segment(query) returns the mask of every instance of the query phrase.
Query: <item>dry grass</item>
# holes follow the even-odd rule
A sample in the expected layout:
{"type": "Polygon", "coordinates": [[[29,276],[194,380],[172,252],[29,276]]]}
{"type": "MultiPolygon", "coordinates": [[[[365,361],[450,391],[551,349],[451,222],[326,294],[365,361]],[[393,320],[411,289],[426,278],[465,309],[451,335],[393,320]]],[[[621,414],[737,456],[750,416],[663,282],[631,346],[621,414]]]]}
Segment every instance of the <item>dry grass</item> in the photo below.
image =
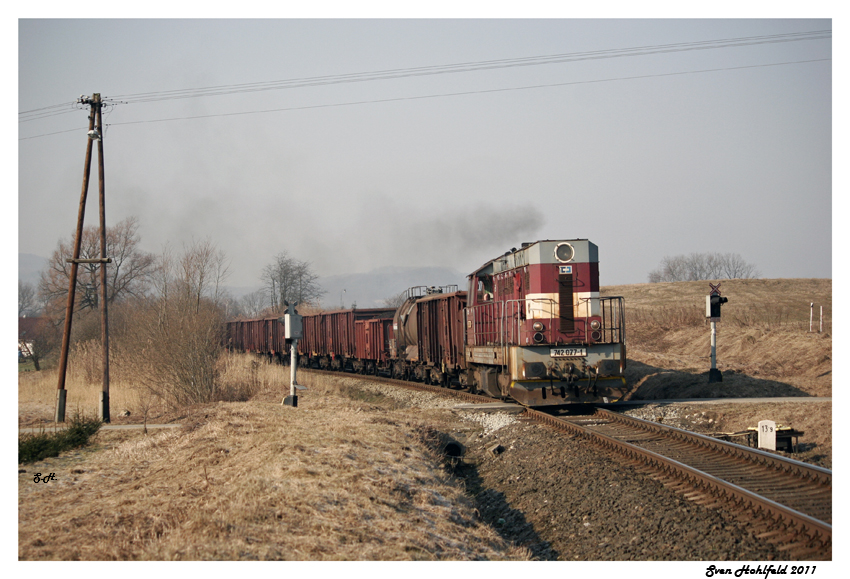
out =
{"type": "MultiPolygon", "coordinates": [[[[809,331],[810,303],[815,303],[814,326],[816,332],[821,305],[824,313],[824,332],[830,333],[832,329],[832,281],[828,279],[802,279],[740,280],[722,280],[720,288],[723,296],[728,297],[730,301],[722,306],[722,323],[728,326],[750,327],[809,331]]],[[[602,287],[601,295],[624,295],[628,320],[628,332],[633,333],[653,324],[665,329],[705,324],[705,296],[710,292],[709,281],[675,282],[602,287]]]]}
{"type": "MultiPolygon", "coordinates": [[[[260,359],[251,359],[225,354],[219,359],[220,373],[219,399],[227,401],[245,401],[260,392],[289,383],[289,370],[268,363],[260,359]]],[[[170,410],[167,404],[133,382],[133,370],[119,361],[111,361],[110,390],[111,423],[141,423],[147,409],[148,421],[166,421],[178,414],[170,410]],[[120,416],[125,411],[131,412],[129,417],[120,416]]],[[[65,386],[67,391],[66,414],[97,415],[102,383],[101,355],[99,348],[84,346],[71,352],[65,386]]],[[[19,414],[19,426],[48,426],[54,421],[56,392],[59,372],[55,369],[20,373],[18,382],[19,414]]]]}
{"type": "MultiPolygon", "coordinates": [[[[18,386],[19,414],[19,426],[32,426],[47,425],[53,422],[59,371],[53,369],[36,372],[19,373],[18,386]]],[[[87,376],[85,368],[76,364],[71,357],[65,387],[67,391],[66,404],[66,417],[75,414],[97,416],[103,378],[87,376]]],[[[110,406],[114,415],[126,409],[139,412],[139,392],[129,383],[123,380],[110,380],[110,406]]]]}
{"type": "Polygon", "coordinates": [[[32,465],[27,471],[57,472],[56,482],[34,485],[31,472],[19,475],[19,559],[148,560],[280,559],[285,560],[413,560],[528,559],[528,552],[510,548],[492,529],[479,523],[471,502],[457,481],[445,472],[429,427],[407,410],[390,411],[343,395],[328,379],[311,379],[296,408],[280,406],[288,368],[258,364],[245,355],[241,371],[233,357],[229,362],[231,375],[241,372],[261,383],[253,401],[196,406],[183,428],[148,435],[105,432],[100,435],[100,450],[81,451],[32,465]],[[64,506],[59,510],[44,507],[49,504],[64,506]]]}
{"type": "Polygon", "coordinates": [[[710,367],[710,327],[705,318],[705,297],[710,289],[707,282],[684,282],[602,287],[602,295],[623,295],[626,301],[627,323],[628,379],[639,398],[701,397],[728,396],[832,396],[832,280],[802,279],[777,280],[723,280],[721,287],[722,293],[729,298],[717,327],[717,366],[724,374],[723,384],[706,385],[705,375],[710,367]],[[817,317],[814,332],[808,332],[810,305],[824,306],[824,333],[817,333],[817,317]]]}

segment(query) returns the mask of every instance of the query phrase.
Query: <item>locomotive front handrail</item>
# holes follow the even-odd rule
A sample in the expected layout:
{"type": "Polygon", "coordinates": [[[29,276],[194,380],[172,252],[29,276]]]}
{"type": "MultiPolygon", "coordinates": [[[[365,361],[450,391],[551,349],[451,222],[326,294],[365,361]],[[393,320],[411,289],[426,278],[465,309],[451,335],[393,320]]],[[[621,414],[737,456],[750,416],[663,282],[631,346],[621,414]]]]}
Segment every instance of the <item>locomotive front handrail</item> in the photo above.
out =
{"type": "MultiPolygon", "coordinates": [[[[533,319],[546,321],[545,330],[550,336],[554,334],[553,322],[556,318],[557,302],[550,298],[527,298],[492,302],[467,307],[467,319],[472,330],[472,346],[493,346],[505,348],[509,345],[532,345],[539,342],[534,341],[535,330],[527,328],[523,329],[523,322],[528,321],[527,312],[532,311],[546,315],[533,319]]],[[[579,298],[577,306],[588,314],[598,312],[593,317],[601,317],[600,339],[592,340],[597,343],[625,343],[625,318],[623,297],[579,298]]],[[[586,326],[577,333],[583,334],[585,342],[590,342],[587,321],[580,318],[575,321],[586,326]]],[[[556,340],[552,339],[543,343],[552,343],[556,340]]]]}

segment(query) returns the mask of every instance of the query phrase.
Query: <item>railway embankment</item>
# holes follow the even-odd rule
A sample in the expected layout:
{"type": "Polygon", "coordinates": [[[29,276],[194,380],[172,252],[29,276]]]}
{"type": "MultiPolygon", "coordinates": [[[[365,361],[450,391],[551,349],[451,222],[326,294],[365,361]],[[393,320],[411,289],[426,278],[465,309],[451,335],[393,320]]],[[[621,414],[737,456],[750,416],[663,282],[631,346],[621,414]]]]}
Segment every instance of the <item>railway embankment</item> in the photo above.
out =
{"type": "Polygon", "coordinates": [[[95,445],[21,468],[19,474],[19,555],[20,559],[147,560],[269,559],[306,560],[781,560],[776,547],[754,538],[742,524],[720,511],[701,507],[577,439],[522,420],[517,414],[473,412],[455,408],[459,402],[425,393],[401,391],[382,385],[365,386],[353,377],[314,377],[303,375],[306,387],[297,408],[280,406],[280,390],[271,387],[248,401],[197,406],[162,419],[181,421],[182,427],[144,434],[136,429],[103,431],[95,445]],[[462,456],[448,457],[444,452],[449,442],[462,449],[462,456]],[[48,483],[33,483],[36,472],[57,475],[48,483]]]}

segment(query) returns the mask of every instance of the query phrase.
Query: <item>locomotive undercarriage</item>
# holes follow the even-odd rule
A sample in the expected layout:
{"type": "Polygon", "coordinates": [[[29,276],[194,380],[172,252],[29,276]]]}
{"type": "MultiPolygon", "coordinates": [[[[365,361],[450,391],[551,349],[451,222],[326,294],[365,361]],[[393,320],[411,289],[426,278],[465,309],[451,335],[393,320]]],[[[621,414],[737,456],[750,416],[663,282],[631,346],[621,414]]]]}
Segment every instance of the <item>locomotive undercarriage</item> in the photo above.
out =
{"type": "Polygon", "coordinates": [[[299,366],[368,375],[383,375],[398,379],[457,389],[466,389],[472,393],[480,393],[498,399],[512,399],[528,407],[561,405],[577,403],[603,403],[618,400],[627,393],[626,383],[619,370],[619,361],[605,356],[589,357],[597,363],[589,365],[587,357],[583,359],[542,361],[542,354],[526,348],[517,348],[507,356],[509,363],[505,365],[479,364],[472,363],[465,369],[432,366],[404,360],[392,360],[385,363],[338,356],[299,356],[299,366]]]}
{"type": "Polygon", "coordinates": [[[449,388],[463,388],[467,386],[468,382],[465,372],[458,369],[442,367],[438,368],[437,367],[403,360],[396,360],[392,363],[391,370],[391,377],[404,380],[420,382],[431,385],[438,385],[449,388]]]}

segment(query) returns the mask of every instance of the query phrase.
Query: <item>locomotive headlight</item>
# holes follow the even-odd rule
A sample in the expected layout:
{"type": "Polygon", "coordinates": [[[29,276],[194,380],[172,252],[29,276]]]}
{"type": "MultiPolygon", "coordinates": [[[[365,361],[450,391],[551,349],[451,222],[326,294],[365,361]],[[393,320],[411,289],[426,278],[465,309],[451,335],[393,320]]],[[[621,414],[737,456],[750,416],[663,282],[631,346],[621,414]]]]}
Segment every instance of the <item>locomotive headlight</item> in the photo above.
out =
{"type": "Polygon", "coordinates": [[[594,319],[590,322],[590,326],[592,330],[598,330],[601,328],[601,324],[599,320],[594,319]]]}
{"type": "Polygon", "coordinates": [[[571,261],[574,257],[575,251],[572,245],[566,242],[562,242],[557,245],[554,251],[555,258],[561,262],[567,262],[571,261]]]}
{"type": "Polygon", "coordinates": [[[533,323],[532,327],[534,331],[538,332],[542,332],[545,328],[543,323],[538,321],[533,323]]]}

